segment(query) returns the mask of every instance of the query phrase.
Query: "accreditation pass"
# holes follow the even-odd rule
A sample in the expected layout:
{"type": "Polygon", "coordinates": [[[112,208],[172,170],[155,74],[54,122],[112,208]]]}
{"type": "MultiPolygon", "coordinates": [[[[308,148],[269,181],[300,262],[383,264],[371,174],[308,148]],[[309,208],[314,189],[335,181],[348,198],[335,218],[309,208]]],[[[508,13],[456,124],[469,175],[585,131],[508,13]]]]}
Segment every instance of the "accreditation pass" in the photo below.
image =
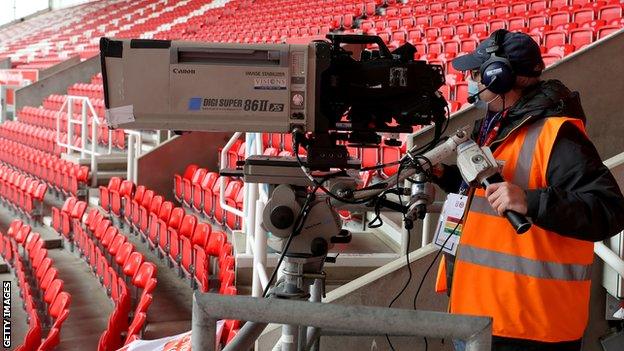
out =
{"type": "Polygon", "coordinates": [[[443,251],[455,256],[458,246],[463,224],[461,222],[467,203],[467,196],[453,193],[449,193],[443,207],[436,230],[434,240],[434,244],[439,247],[443,246],[443,251]]]}

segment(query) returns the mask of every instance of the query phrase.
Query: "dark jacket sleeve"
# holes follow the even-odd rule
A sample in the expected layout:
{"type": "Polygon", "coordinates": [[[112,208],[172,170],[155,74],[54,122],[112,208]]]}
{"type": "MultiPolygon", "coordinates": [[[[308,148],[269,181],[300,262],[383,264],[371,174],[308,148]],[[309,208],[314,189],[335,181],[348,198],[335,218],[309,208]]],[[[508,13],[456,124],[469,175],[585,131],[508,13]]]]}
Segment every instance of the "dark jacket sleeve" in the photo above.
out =
{"type": "Polygon", "coordinates": [[[441,176],[434,179],[433,178],[433,182],[438,185],[441,189],[447,193],[456,193],[458,192],[462,182],[462,178],[459,169],[456,165],[447,165],[443,164],[444,170],[441,176]]]}
{"type": "Polygon", "coordinates": [[[560,130],[552,150],[547,170],[548,188],[527,190],[528,214],[536,225],[564,236],[589,241],[600,241],[616,234],[624,228],[624,198],[616,181],[611,173],[603,163],[592,142],[577,128],[571,124],[566,123],[560,130]]]}

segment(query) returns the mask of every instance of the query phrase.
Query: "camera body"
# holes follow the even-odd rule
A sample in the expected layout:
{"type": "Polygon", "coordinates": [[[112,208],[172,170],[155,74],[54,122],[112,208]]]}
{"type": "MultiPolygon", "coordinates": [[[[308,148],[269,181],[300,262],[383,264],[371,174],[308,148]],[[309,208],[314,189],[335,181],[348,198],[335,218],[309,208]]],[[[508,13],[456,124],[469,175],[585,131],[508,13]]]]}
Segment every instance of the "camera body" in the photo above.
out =
{"type": "Polygon", "coordinates": [[[119,40],[102,38],[100,44],[107,119],[109,126],[133,129],[159,129],[186,131],[290,132],[294,130],[332,136],[319,142],[333,145],[340,140],[359,145],[379,145],[378,133],[410,133],[416,125],[426,125],[445,119],[446,100],[436,91],[445,83],[441,67],[413,60],[415,49],[408,43],[391,53],[380,38],[375,36],[329,34],[326,40],[311,41],[307,44],[262,44],[208,43],[143,39],[119,40]],[[360,48],[357,58],[347,48],[360,48]],[[364,49],[377,44],[378,50],[364,49]]]}

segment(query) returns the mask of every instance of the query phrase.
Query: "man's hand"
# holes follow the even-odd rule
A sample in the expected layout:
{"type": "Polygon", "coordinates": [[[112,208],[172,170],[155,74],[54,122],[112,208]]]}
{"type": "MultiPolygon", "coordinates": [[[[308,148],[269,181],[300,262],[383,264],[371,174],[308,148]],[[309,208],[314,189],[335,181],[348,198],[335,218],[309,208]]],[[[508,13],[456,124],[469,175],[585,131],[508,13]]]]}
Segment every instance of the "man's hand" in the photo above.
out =
{"type": "Polygon", "coordinates": [[[486,189],[486,198],[495,211],[502,217],[505,210],[512,210],[525,216],[527,212],[527,202],[525,190],[514,184],[509,182],[502,182],[500,183],[496,183],[489,185],[486,189]]]}

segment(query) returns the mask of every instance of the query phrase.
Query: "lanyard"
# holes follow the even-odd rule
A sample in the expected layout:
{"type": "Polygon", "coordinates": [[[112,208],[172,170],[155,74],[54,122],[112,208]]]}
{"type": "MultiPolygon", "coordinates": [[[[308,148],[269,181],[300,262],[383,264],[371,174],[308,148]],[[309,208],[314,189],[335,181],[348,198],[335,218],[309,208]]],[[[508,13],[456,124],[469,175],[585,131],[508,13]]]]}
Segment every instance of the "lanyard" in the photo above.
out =
{"type": "Polygon", "coordinates": [[[481,126],[477,142],[481,146],[487,146],[491,144],[497,136],[502,120],[507,116],[508,110],[506,110],[497,113],[490,118],[486,118],[481,126]]]}

